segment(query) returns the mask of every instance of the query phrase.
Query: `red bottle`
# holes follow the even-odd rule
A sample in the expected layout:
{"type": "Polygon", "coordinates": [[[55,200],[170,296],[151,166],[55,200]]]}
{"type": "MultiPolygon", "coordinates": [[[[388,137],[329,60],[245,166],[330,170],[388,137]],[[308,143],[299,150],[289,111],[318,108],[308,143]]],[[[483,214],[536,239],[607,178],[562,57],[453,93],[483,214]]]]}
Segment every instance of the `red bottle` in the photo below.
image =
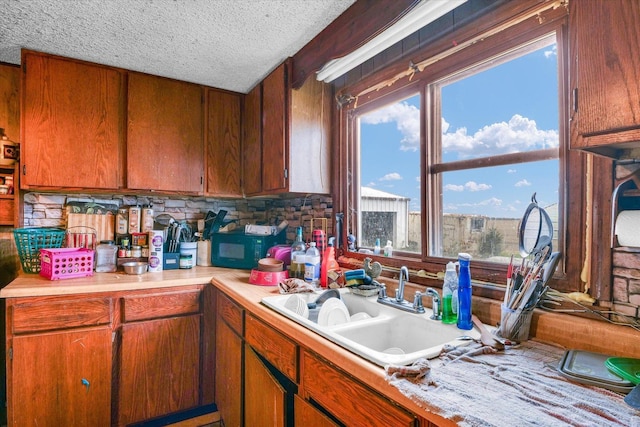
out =
{"type": "Polygon", "coordinates": [[[325,288],[330,284],[331,280],[329,277],[329,273],[333,271],[340,271],[340,267],[335,257],[335,250],[333,246],[329,245],[325,250],[322,258],[321,267],[321,275],[320,282],[322,287],[325,288]]]}

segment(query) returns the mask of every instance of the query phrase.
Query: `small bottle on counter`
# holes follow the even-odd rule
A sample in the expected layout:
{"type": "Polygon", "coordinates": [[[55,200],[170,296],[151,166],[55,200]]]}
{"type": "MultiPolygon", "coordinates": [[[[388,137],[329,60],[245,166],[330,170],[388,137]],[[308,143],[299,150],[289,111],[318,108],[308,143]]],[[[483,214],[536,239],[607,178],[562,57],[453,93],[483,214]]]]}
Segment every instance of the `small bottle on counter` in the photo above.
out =
{"type": "Polygon", "coordinates": [[[381,249],[380,244],[380,239],[376,237],[375,244],[373,251],[373,254],[377,254],[376,255],[380,254],[381,249]]]}
{"type": "Polygon", "coordinates": [[[304,278],[305,281],[314,285],[318,285],[320,280],[320,272],[321,268],[320,261],[321,260],[320,253],[316,246],[316,242],[309,242],[310,247],[306,251],[305,263],[304,278]]]}
{"type": "Polygon", "coordinates": [[[303,240],[302,235],[302,227],[297,227],[296,232],[296,237],[291,247],[291,260],[289,268],[289,277],[293,278],[304,279],[306,251],[306,246],[303,240]]]}
{"type": "Polygon", "coordinates": [[[446,324],[453,324],[457,323],[458,299],[458,278],[456,270],[456,264],[453,262],[449,262],[446,267],[446,270],[444,278],[443,289],[442,322],[446,324]]]}
{"type": "Polygon", "coordinates": [[[458,253],[458,261],[460,268],[458,283],[458,311],[457,328],[465,330],[470,330],[473,328],[472,317],[472,288],[470,270],[470,262],[471,256],[466,253],[458,253]]]}
{"type": "Polygon", "coordinates": [[[190,254],[181,253],[179,259],[179,268],[182,269],[191,269],[193,266],[193,256],[190,254]]]}
{"type": "Polygon", "coordinates": [[[387,257],[391,257],[393,254],[393,250],[392,241],[388,240],[385,247],[384,248],[384,256],[387,257]]]}

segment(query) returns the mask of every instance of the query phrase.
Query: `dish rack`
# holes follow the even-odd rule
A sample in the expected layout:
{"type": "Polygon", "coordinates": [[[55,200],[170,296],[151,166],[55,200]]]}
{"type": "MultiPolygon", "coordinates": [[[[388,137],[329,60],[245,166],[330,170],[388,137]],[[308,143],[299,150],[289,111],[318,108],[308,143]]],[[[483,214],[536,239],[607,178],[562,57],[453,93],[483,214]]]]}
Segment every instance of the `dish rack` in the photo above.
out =
{"type": "Polygon", "coordinates": [[[41,249],[41,266],[40,275],[51,280],[93,276],[94,252],[92,249],[82,248],[54,248],[50,249],[41,249]]]}
{"type": "Polygon", "coordinates": [[[64,241],[65,233],[64,229],[52,228],[18,228],[13,230],[16,246],[24,273],[39,273],[41,268],[41,261],[40,250],[44,248],[58,248],[62,247],[64,241]]]}

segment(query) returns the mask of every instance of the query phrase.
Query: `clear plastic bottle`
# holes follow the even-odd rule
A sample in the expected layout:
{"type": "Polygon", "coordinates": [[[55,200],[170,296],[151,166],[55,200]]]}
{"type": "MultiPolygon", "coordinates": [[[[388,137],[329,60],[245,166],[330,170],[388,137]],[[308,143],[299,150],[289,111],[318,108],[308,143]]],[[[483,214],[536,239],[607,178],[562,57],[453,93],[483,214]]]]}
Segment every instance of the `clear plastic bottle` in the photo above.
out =
{"type": "Polygon", "coordinates": [[[321,264],[321,260],[320,253],[316,246],[316,242],[310,242],[309,247],[306,252],[305,262],[304,279],[305,281],[313,284],[314,285],[318,285],[320,280],[321,264]]]}
{"type": "Polygon", "coordinates": [[[385,247],[384,248],[384,256],[389,257],[391,257],[393,254],[393,250],[392,241],[388,240],[385,247]]]}
{"type": "Polygon", "coordinates": [[[375,242],[375,244],[373,252],[375,254],[380,254],[381,249],[380,244],[380,240],[378,237],[375,242]]]}
{"type": "Polygon", "coordinates": [[[452,324],[457,323],[458,299],[458,276],[456,270],[456,263],[452,262],[449,262],[446,267],[443,286],[443,301],[442,322],[446,324],[452,324]]]}
{"type": "Polygon", "coordinates": [[[289,277],[294,278],[304,279],[305,266],[306,258],[306,245],[302,238],[302,227],[297,227],[296,234],[296,238],[291,247],[291,262],[289,268],[289,277]]]}
{"type": "Polygon", "coordinates": [[[472,317],[472,288],[470,270],[470,265],[471,256],[466,253],[458,253],[458,262],[460,267],[458,283],[458,311],[457,328],[465,330],[470,330],[473,328],[472,317]]]}

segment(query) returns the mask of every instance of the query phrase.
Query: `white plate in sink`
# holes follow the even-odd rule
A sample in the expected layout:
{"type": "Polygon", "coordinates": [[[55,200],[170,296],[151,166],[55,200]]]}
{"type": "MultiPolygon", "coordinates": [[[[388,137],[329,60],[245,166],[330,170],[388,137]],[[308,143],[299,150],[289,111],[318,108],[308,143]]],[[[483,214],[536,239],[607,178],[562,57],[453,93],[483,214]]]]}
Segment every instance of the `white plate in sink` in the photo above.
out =
{"type": "Polygon", "coordinates": [[[350,316],[347,308],[343,301],[337,298],[330,298],[325,302],[323,303],[318,315],[318,325],[323,326],[333,326],[348,322],[350,321],[350,316]]]}

